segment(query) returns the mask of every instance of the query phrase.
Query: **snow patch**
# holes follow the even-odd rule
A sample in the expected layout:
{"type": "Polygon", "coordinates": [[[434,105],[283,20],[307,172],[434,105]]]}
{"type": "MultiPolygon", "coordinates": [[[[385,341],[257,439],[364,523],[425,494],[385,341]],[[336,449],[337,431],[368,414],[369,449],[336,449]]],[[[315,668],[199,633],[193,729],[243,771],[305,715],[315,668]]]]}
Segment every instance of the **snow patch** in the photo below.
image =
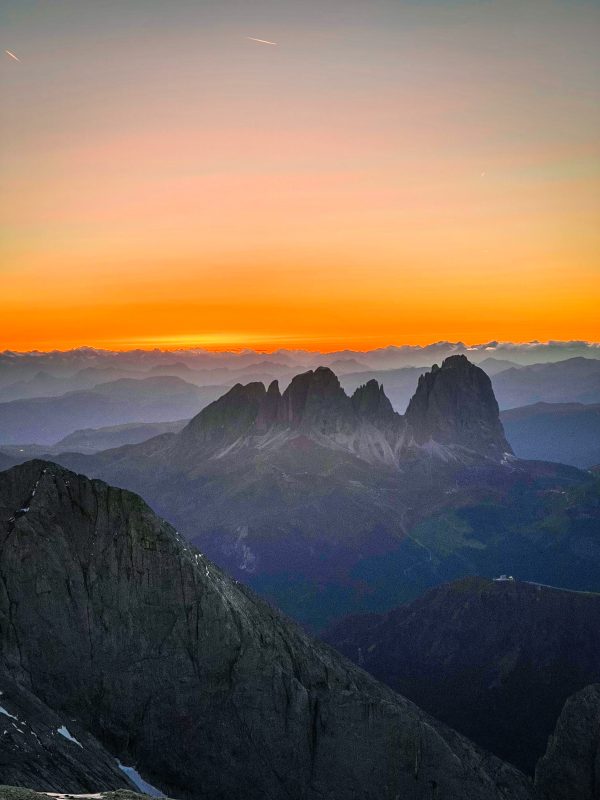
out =
{"type": "Polygon", "coordinates": [[[10,713],[2,706],[0,706],[0,714],[2,714],[8,717],[13,719],[18,720],[18,717],[15,716],[10,713]]]}
{"type": "Polygon", "coordinates": [[[117,758],[117,763],[118,767],[142,793],[146,794],[152,797],[162,798],[165,797],[164,793],[144,780],[137,770],[133,767],[123,765],[117,758]]]}
{"type": "Polygon", "coordinates": [[[58,733],[68,740],[78,745],[83,749],[83,745],[75,738],[71,735],[67,728],[64,725],[57,729],[57,733],[58,733]]]}

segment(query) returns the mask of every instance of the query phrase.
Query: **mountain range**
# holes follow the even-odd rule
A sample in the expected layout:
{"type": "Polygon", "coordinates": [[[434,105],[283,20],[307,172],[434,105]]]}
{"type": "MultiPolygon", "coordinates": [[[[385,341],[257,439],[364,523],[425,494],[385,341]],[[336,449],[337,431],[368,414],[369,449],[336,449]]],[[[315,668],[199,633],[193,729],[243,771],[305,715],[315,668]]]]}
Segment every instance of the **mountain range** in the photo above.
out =
{"type": "Polygon", "coordinates": [[[160,422],[188,417],[223,393],[223,388],[218,386],[197,387],[173,376],[157,376],[152,378],[138,379],[125,378],[96,385],[90,390],[69,392],[57,397],[39,397],[0,403],[0,440],[3,444],[16,445],[35,443],[52,445],[79,429],[119,425],[136,422],[160,422]]]}
{"type": "Polygon", "coordinates": [[[52,374],[72,374],[82,369],[109,367],[130,370],[145,370],[171,363],[182,363],[193,369],[240,368],[262,361],[283,364],[289,367],[313,368],[319,364],[332,367],[335,362],[353,360],[372,369],[392,369],[408,366],[429,365],[456,354],[466,355],[474,364],[489,358],[504,360],[521,365],[556,361],[576,357],[599,358],[600,347],[598,343],[573,340],[567,341],[531,342],[521,343],[493,341],[469,345],[462,342],[442,341],[422,346],[418,345],[391,346],[364,351],[356,351],[349,349],[328,352],[282,349],[269,353],[246,349],[242,351],[210,351],[199,348],[172,349],[167,351],[139,349],[120,351],[83,347],[65,351],[41,351],[19,352],[8,350],[0,353],[0,386],[20,378],[31,377],[41,370],[46,370],[52,374]]]}
{"type": "Polygon", "coordinates": [[[582,403],[598,403],[600,399],[600,364],[593,359],[578,357],[554,363],[543,363],[505,370],[494,376],[494,389],[500,406],[504,409],[533,404],[538,402],[559,403],[577,402],[582,403]]]}
{"type": "MultiPolygon", "coordinates": [[[[159,351],[140,351],[113,353],[80,350],[63,353],[0,355],[0,413],[8,421],[0,427],[0,448],[21,447],[28,458],[46,451],[34,447],[56,447],[59,441],[82,428],[112,427],[134,423],[157,422],[165,423],[193,415],[237,383],[278,381],[283,391],[302,365],[318,365],[317,354],[295,353],[278,354],[215,355],[211,362],[205,354],[184,352],[176,355],[159,351]]],[[[600,403],[600,358],[578,357],[524,366],[516,362],[485,355],[487,351],[474,349],[472,353],[490,377],[501,409],[536,403],[600,403]]],[[[339,375],[342,387],[350,395],[372,379],[382,384],[394,409],[403,414],[416,389],[418,378],[431,368],[431,363],[397,368],[374,368],[351,352],[324,356],[323,364],[339,375]]],[[[439,347],[421,348],[425,358],[430,359],[436,351],[467,349],[442,343],[439,347]]],[[[114,442],[112,446],[140,441],[137,435],[114,442]]],[[[543,452],[544,441],[533,442],[533,450],[543,452]]],[[[597,352],[589,346],[585,351],[589,355],[597,352]]],[[[563,356],[572,350],[563,347],[560,351],[563,356]]]]}
{"type": "Polygon", "coordinates": [[[65,453],[53,457],[65,466],[136,491],[212,559],[315,631],[346,614],[366,610],[381,611],[418,596],[428,587],[469,574],[492,577],[501,571],[511,571],[522,578],[577,589],[599,589],[598,511],[598,481],[592,474],[562,465],[516,460],[506,439],[489,377],[463,356],[453,356],[421,377],[404,416],[394,411],[381,385],[372,380],[348,396],[331,370],[322,367],[296,376],[282,394],[276,382],[239,384],[199,413],[178,433],[162,435],[141,443],[89,455],[65,453]]]}
{"type": "Polygon", "coordinates": [[[600,404],[564,403],[540,403],[501,412],[501,419],[508,439],[516,454],[521,458],[554,461],[560,462],[583,468],[587,468],[600,463],[600,404]]]}

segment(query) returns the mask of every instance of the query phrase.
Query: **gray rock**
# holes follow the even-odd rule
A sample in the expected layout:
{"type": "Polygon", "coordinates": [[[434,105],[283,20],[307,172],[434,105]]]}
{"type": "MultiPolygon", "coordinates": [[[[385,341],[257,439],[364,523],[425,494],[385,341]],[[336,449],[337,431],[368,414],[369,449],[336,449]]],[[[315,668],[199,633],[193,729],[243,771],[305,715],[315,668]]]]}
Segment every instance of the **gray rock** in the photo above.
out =
{"type": "Polygon", "coordinates": [[[418,446],[431,441],[444,445],[460,446],[478,453],[482,456],[502,458],[503,454],[512,454],[512,450],[505,437],[499,417],[499,410],[490,379],[484,371],[470,362],[463,354],[446,358],[441,367],[434,365],[431,371],[421,376],[415,393],[408,406],[405,416],[409,434],[418,446]]]}
{"type": "Polygon", "coordinates": [[[114,758],[71,715],[55,713],[26,688],[12,680],[4,669],[0,669],[0,782],[42,791],[89,792],[96,792],[99,788],[108,789],[131,788],[130,782],[119,768],[114,758]]]}
{"type": "Polygon", "coordinates": [[[436,587],[413,602],[383,614],[361,614],[347,617],[323,635],[323,639],[383,682],[496,755],[532,775],[567,697],[600,678],[600,594],[572,592],[518,581],[494,581],[474,576],[436,587]]]}
{"type": "Polygon", "coordinates": [[[600,683],[588,686],[568,699],[558,720],[554,734],[550,737],[546,753],[538,762],[535,779],[536,786],[543,800],[597,800],[600,796],[600,683]]]}
{"type": "Polygon", "coordinates": [[[188,546],[170,526],[158,518],[139,497],[42,461],[31,461],[0,474],[0,660],[13,679],[59,714],[71,717],[124,763],[135,764],[145,779],[171,796],[190,800],[204,796],[216,800],[396,800],[530,800],[533,788],[525,776],[477,747],[302,632],[188,546]]]}

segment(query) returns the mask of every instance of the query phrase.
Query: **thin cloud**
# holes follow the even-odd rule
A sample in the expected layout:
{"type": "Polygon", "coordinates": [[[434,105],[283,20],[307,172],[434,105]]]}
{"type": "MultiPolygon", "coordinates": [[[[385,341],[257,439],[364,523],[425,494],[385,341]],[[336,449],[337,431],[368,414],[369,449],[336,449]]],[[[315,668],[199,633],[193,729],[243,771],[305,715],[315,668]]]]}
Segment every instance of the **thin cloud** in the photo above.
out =
{"type": "Polygon", "coordinates": [[[21,61],[14,53],[9,50],[5,49],[5,54],[6,54],[13,59],[18,62],[21,63],[21,61]]]}
{"type": "Polygon", "coordinates": [[[248,40],[262,44],[270,45],[274,46],[278,46],[278,43],[249,36],[245,38],[249,39],[248,40]]]}

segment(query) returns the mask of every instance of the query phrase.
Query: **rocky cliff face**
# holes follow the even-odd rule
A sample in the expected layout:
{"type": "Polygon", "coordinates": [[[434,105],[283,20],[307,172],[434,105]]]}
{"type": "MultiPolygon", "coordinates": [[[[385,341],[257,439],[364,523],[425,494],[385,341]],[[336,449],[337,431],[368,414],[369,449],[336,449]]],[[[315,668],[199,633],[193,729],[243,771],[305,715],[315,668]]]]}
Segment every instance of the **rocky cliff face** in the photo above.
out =
{"type": "Polygon", "coordinates": [[[245,445],[249,445],[249,437],[263,437],[270,432],[269,445],[279,447],[290,438],[301,433],[329,446],[339,447],[367,461],[401,465],[403,458],[415,456],[421,448],[446,460],[470,458],[499,461],[512,451],[504,435],[490,381],[485,373],[462,356],[452,356],[422,376],[404,417],[394,412],[382,386],[373,380],[358,388],[351,397],[347,396],[334,373],[325,366],[296,376],[282,395],[275,380],[267,391],[262,384],[238,385],[192,420],[180,438],[192,435],[197,443],[211,442],[217,430],[221,436],[216,440],[234,446],[245,435],[245,445]],[[284,430],[290,434],[286,437],[273,435],[284,430]]]}
{"type": "Polygon", "coordinates": [[[434,365],[433,369],[419,378],[417,390],[410,402],[405,415],[409,440],[420,447],[427,444],[460,447],[484,457],[500,459],[506,454],[512,454],[512,450],[505,437],[499,415],[499,410],[489,378],[483,370],[469,362],[463,354],[446,358],[441,367],[434,365]]]}
{"type": "Polygon", "coordinates": [[[325,447],[344,451],[368,462],[395,464],[402,441],[403,421],[394,411],[383,390],[375,381],[361,387],[350,397],[344,392],[336,375],[329,368],[321,367],[294,377],[282,395],[276,380],[267,389],[260,383],[237,385],[194,418],[182,432],[175,446],[182,453],[193,451],[193,457],[197,459],[200,451],[204,457],[220,458],[234,451],[257,449],[264,451],[277,451],[300,438],[309,440],[325,447]]]}
{"type": "Polygon", "coordinates": [[[561,713],[554,733],[550,738],[546,753],[537,765],[536,772],[536,786],[543,800],[597,800],[600,795],[600,684],[588,686],[568,699],[561,713]]]}
{"type": "Polygon", "coordinates": [[[468,578],[436,588],[414,602],[382,615],[357,615],[341,622],[324,635],[326,641],[388,685],[407,696],[490,751],[532,774],[567,697],[593,681],[600,681],[600,595],[565,591],[514,581],[497,582],[478,578],[468,578]]]}
{"type": "MultiPolygon", "coordinates": [[[[47,462],[33,461],[0,474],[0,663],[13,680],[81,732],[88,732],[124,763],[135,763],[143,777],[170,795],[185,799],[271,800],[391,800],[398,797],[414,800],[524,800],[531,798],[531,786],[520,773],[485,753],[287,622],[191,548],[137,496],[75,474],[47,462]]],[[[24,756],[21,774],[29,775],[34,763],[24,756]]]]}
{"type": "Polygon", "coordinates": [[[13,680],[5,668],[0,667],[0,783],[24,786],[41,791],[83,793],[96,791],[99,786],[108,789],[131,789],[132,785],[118,766],[114,757],[70,715],[53,711],[29,690],[13,680]]]}

